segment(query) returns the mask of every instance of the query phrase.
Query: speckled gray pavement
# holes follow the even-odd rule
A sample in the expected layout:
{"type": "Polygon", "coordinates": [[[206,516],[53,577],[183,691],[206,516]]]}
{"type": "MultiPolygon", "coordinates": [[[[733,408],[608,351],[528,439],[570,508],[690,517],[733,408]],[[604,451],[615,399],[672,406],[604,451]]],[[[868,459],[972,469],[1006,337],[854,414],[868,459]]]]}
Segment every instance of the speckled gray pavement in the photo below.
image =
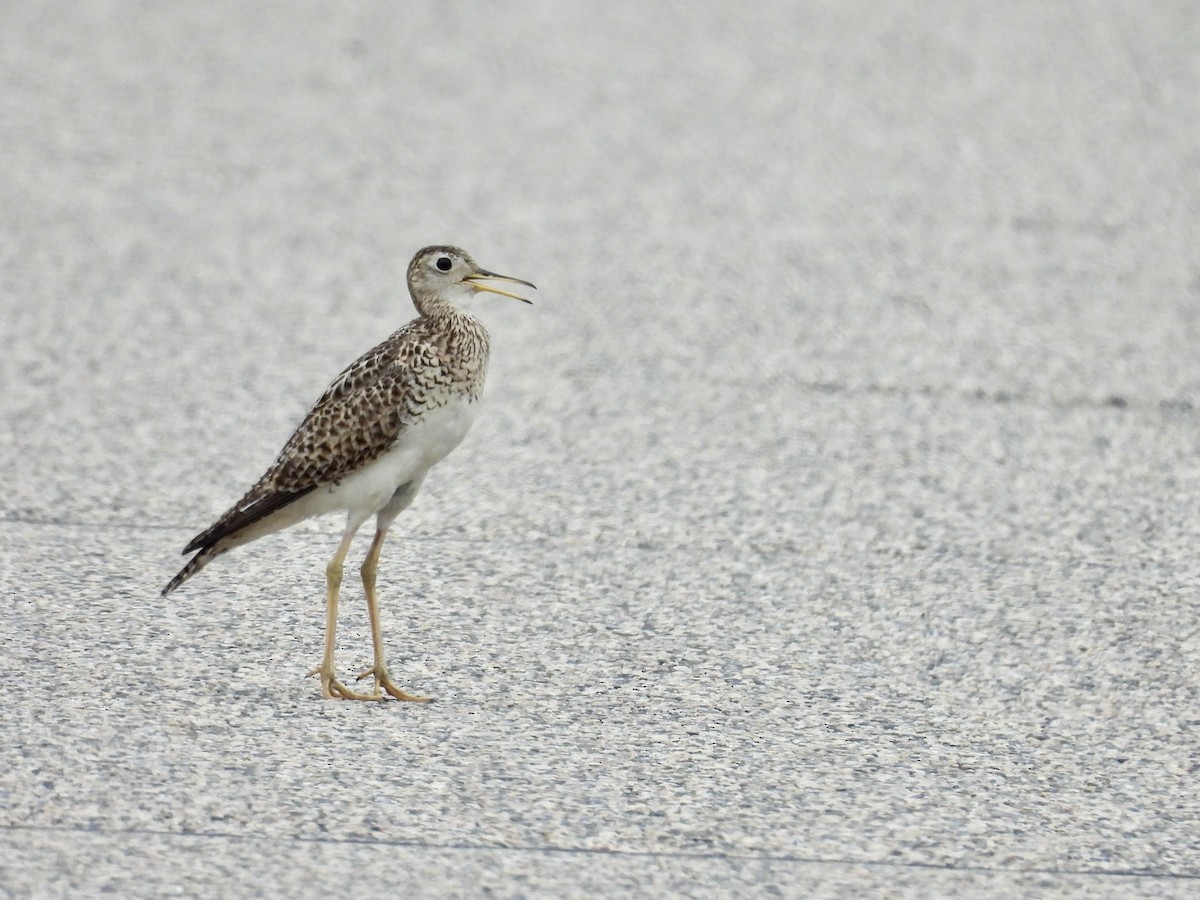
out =
{"type": "MultiPolygon", "coordinates": [[[[613,896],[1195,896],[1200,886],[1200,20],[1193,3],[811,3],[807,4],[9,3],[0,18],[0,641],[6,689],[0,708],[0,896],[613,896]],[[411,316],[403,269],[418,246],[459,242],[485,265],[539,284],[533,308],[496,298],[482,309],[495,344],[488,403],[466,443],[433,474],[386,549],[380,584],[390,660],[402,686],[437,697],[433,705],[327,703],[306,673],[321,653],[323,569],[342,523],[321,519],[227,556],[166,601],[157,592],[180,563],[179,549],[259,475],[310,403],[339,369],[411,316]]],[[[337,662],[348,675],[371,659],[365,608],[349,576],[337,662]]]]}

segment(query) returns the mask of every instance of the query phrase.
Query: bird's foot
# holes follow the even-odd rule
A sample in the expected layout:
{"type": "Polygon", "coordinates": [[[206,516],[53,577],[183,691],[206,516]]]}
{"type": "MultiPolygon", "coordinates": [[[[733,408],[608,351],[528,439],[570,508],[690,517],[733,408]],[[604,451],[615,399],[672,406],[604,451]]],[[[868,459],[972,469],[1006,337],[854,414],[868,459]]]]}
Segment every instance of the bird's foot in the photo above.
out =
{"type": "Polygon", "coordinates": [[[386,667],[380,665],[370,667],[357,676],[356,681],[360,681],[369,676],[374,676],[377,694],[380,689],[397,700],[422,703],[431,702],[431,698],[417,696],[407,693],[394,684],[391,679],[386,667]]]}
{"type": "Polygon", "coordinates": [[[320,675],[322,695],[326,699],[337,699],[367,701],[379,701],[383,699],[383,695],[379,691],[377,686],[375,692],[371,694],[359,693],[348,688],[337,679],[332,671],[324,671],[320,665],[309,672],[307,676],[320,675]]]}

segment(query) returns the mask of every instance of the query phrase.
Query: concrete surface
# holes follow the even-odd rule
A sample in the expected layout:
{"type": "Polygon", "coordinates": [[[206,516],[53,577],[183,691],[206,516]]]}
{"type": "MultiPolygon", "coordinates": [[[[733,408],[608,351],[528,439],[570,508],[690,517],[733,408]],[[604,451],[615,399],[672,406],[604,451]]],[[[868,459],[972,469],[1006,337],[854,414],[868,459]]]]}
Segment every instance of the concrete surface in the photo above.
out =
{"type": "MultiPolygon", "coordinates": [[[[0,595],[0,644],[9,684],[0,712],[0,895],[161,896],[1193,896],[1200,888],[1200,120],[1200,20],[1191,3],[567,4],[82,2],[7,6],[0,29],[0,595]],[[466,444],[434,473],[385,552],[380,584],[389,652],[401,685],[439,698],[429,707],[324,702],[304,674],[320,655],[322,571],[341,523],[322,519],[225,557],[167,602],[157,596],[185,543],[262,471],[309,404],[341,367],[411,316],[402,274],[413,249],[436,240],[463,244],[484,265],[538,282],[537,306],[490,304],[495,356],[488,404],[466,444]]],[[[365,611],[348,578],[338,662],[348,674],[370,659],[365,611]]]]}

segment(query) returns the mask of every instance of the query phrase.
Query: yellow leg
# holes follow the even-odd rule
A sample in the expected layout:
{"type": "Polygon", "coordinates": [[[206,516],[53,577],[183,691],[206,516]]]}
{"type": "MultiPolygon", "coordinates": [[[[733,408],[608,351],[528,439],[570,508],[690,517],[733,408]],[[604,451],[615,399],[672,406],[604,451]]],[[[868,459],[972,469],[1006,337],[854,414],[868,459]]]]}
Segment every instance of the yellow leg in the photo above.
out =
{"type": "Polygon", "coordinates": [[[334,660],[339,592],[344,570],[344,561],[354,536],[356,528],[348,528],[337,550],[327,566],[327,613],[323,659],[320,665],[308,674],[320,674],[322,694],[327,699],[370,700],[381,700],[382,696],[377,689],[374,694],[359,693],[346,688],[335,676],[334,660]]]}
{"type": "Polygon", "coordinates": [[[396,686],[390,678],[387,667],[379,617],[376,589],[377,566],[386,530],[377,530],[366,558],[361,568],[362,580],[366,597],[372,634],[374,658],[374,665],[359,675],[358,681],[373,674],[377,693],[381,687],[389,695],[399,700],[417,702],[429,702],[430,699],[409,694],[396,686]]]}

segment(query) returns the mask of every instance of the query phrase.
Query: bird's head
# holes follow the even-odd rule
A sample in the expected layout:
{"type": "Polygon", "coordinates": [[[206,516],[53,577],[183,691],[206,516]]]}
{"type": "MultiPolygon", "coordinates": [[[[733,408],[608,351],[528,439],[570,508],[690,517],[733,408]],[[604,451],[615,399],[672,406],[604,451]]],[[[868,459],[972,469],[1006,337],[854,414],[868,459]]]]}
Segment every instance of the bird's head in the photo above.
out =
{"type": "Polygon", "coordinates": [[[514,283],[536,289],[532,283],[516,278],[502,275],[483,269],[462,249],[450,246],[430,246],[419,251],[409,265],[407,275],[408,285],[417,309],[426,315],[449,306],[455,309],[462,309],[466,302],[481,292],[492,293],[530,303],[528,299],[488,283],[495,281],[514,283]]]}

